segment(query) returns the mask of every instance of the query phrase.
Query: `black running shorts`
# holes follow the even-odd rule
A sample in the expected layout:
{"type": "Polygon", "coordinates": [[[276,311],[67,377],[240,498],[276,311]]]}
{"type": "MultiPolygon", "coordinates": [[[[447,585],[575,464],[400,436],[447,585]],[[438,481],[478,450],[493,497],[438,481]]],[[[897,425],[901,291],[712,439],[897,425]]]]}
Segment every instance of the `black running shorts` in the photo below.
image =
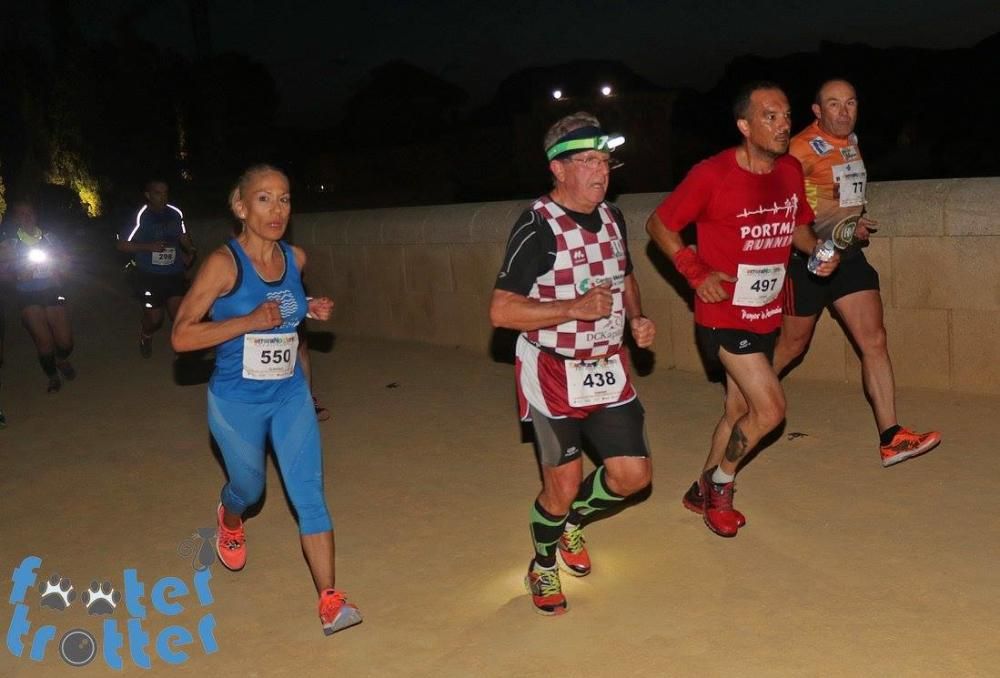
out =
{"type": "Polygon", "coordinates": [[[823,278],[809,273],[806,267],[807,257],[797,252],[790,257],[788,271],[783,292],[784,314],[792,316],[812,316],[819,315],[823,309],[839,299],[855,292],[880,289],[878,273],[870,264],[860,250],[856,250],[847,257],[842,259],[837,269],[830,276],[823,278]]]}
{"type": "Polygon", "coordinates": [[[183,297],[187,290],[188,282],[183,273],[167,275],[147,273],[142,271],[137,271],[134,278],[134,293],[137,299],[144,304],[144,308],[157,308],[163,306],[168,299],[175,297],[183,297]]]}
{"type": "Polygon", "coordinates": [[[31,306],[39,306],[43,307],[56,306],[65,304],[65,297],[63,296],[60,288],[48,288],[43,290],[27,291],[17,290],[16,295],[17,305],[20,311],[31,306]]]}
{"type": "Polygon", "coordinates": [[[584,448],[602,460],[614,457],[648,457],[649,453],[644,426],[644,409],[636,397],[625,404],[596,410],[583,419],[564,418],[552,420],[531,407],[531,416],[541,463],[548,466],[560,466],[579,458],[584,448]]]}
{"type": "Polygon", "coordinates": [[[764,334],[760,334],[744,330],[721,328],[710,328],[695,324],[696,338],[699,346],[705,358],[718,365],[720,348],[724,348],[727,352],[738,355],[743,355],[755,353],[764,353],[768,358],[769,362],[773,362],[773,358],[777,335],[777,331],[764,334]]]}

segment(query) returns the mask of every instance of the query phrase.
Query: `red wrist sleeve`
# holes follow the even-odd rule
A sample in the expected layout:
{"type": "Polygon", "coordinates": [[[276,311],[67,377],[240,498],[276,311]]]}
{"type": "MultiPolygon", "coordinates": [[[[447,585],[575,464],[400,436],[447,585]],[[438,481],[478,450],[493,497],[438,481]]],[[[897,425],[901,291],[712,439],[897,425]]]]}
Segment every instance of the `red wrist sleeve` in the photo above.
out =
{"type": "Polygon", "coordinates": [[[690,247],[684,247],[674,254],[674,264],[677,269],[685,278],[692,289],[696,289],[712,272],[712,268],[702,260],[695,250],[690,247]]]}

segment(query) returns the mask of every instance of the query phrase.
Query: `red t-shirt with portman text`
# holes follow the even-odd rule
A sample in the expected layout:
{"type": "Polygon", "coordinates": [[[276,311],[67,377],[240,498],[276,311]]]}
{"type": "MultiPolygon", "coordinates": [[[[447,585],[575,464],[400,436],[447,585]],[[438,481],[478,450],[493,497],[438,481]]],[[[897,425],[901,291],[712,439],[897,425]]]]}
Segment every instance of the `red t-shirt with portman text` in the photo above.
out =
{"type": "Polygon", "coordinates": [[[771,173],[755,174],[740,167],[736,159],[736,149],[729,149],[696,164],[677,188],[656,208],[656,215],[669,230],[680,231],[692,222],[696,224],[699,255],[712,269],[741,279],[739,283],[722,282],[731,299],[716,303],[707,303],[695,298],[695,322],[705,327],[739,329],[763,334],[777,330],[781,323],[782,302],[780,293],[795,228],[813,222],[814,214],[805,198],[802,168],[796,159],[786,155],[777,158],[771,173]]]}

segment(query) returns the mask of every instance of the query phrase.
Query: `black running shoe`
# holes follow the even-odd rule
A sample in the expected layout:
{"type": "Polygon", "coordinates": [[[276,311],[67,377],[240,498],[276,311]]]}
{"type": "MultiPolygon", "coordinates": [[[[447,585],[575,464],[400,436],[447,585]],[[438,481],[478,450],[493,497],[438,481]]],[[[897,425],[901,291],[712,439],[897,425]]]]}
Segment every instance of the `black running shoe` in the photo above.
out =
{"type": "Polygon", "coordinates": [[[63,378],[68,381],[73,381],[76,377],[76,372],[74,367],[67,361],[61,361],[56,365],[63,378]]]}

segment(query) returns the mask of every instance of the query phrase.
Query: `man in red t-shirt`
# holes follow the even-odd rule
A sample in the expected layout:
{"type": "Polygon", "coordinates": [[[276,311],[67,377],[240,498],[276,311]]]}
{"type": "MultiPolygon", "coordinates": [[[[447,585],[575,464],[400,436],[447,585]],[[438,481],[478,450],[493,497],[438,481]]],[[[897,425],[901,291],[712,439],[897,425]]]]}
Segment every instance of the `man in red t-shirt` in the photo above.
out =
{"type": "MultiPolygon", "coordinates": [[[[715,429],[703,472],[684,497],[683,505],[703,515],[706,525],[719,536],[734,537],[746,518],[733,507],[734,480],[739,464],[760,439],[784,420],[785,398],[771,362],[782,311],[781,291],[791,247],[810,253],[817,247],[817,240],[809,225],[815,216],[805,198],[801,165],[786,154],[790,137],[790,110],[786,94],[774,83],[758,82],[743,87],[734,102],[734,116],[744,142],[698,163],[647,220],[647,231],[695,291],[695,328],[699,345],[708,360],[720,362],[726,372],[727,384],[724,415],[715,429]],[[685,247],[679,231],[696,222],[698,248],[685,247]]],[[[837,255],[817,268],[817,275],[828,276],[838,265],[837,255]]]]}

